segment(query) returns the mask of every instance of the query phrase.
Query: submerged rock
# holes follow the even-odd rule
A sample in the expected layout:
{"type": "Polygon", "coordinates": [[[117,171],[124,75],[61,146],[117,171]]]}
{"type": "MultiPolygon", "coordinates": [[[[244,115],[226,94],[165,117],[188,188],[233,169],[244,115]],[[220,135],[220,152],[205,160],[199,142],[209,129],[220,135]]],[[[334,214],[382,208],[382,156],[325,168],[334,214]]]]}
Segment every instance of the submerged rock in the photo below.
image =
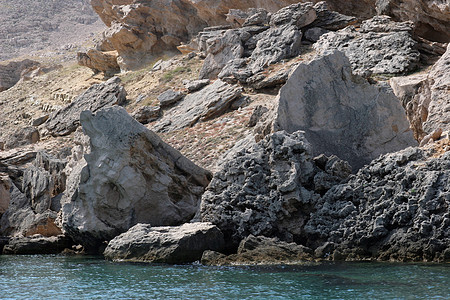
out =
{"type": "Polygon", "coordinates": [[[217,227],[209,223],[187,223],[177,227],[153,227],[148,224],[137,224],[128,231],[116,237],[110,241],[104,252],[105,257],[112,260],[123,261],[165,263],[176,264],[193,262],[199,260],[205,250],[210,250],[221,251],[224,246],[224,242],[223,235],[217,227]]]}
{"type": "Polygon", "coordinates": [[[150,223],[155,226],[170,225],[178,225],[189,221],[198,209],[200,198],[211,177],[209,172],[197,166],[161,140],[157,135],[143,126],[126,113],[125,109],[118,107],[111,107],[99,111],[95,114],[87,110],[81,114],[81,123],[84,131],[90,138],[90,152],[75,165],[68,178],[68,188],[62,200],[61,222],[66,234],[85,247],[87,252],[96,252],[104,241],[108,241],[138,223],[150,223]]]}
{"type": "Polygon", "coordinates": [[[316,155],[323,153],[327,155],[335,155],[349,162],[355,171],[381,154],[400,150],[417,144],[410,129],[404,110],[397,99],[387,86],[381,85],[370,85],[365,79],[352,74],[349,62],[343,53],[337,51],[315,59],[308,63],[298,65],[280,91],[278,97],[278,106],[275,117],[274,130],[285,130],[289,132],[304,130],[308,141],[312,144],[312,152],[316,155]]]}
{"type": "Polygon", "coordinates": [[[205,251],[200,262],[205,265],[259,265],[282,264],[293,264],[303,262],[312,258],[312,252],[309,248],[293,243],[283,242],[276,238],[270,238],[262,236],[257,237],[250,235],[240,242],[237,253],[226,256],[220,253],[211,250],[205,251]]]}

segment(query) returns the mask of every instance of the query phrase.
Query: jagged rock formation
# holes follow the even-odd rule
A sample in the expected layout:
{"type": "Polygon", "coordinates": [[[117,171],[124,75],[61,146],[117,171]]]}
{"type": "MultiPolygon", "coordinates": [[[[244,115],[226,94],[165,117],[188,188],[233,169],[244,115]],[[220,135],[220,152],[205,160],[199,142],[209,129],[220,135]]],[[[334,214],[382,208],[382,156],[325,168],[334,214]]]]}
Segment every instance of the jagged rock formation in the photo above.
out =
{"type": "Polygon", "coordinates": [[[201,259],[201,263],[205,265],[258,265],[283,264],[298,263],[312,258],[312,250],[307,247],[293,243],[283,242],[276,238],[270,238],[262,236],[257,237],[250,235],[241,241],[238,248],[237,253],[226,256],[217,252],[208,250],[204,252],[201,259]]]}
{"type": "Polygon", "coordinates": [[[125,103],[126,99],[126,91],[120,84],[120,78],[114,77],[103,83],[94,85],[85,92],[72,101],[70,104],[60,110],[53,113],[45,123],[45,127],[52,136],[62,136],[67,135],[75,131],[80,124],[80,114],[82,111],[89,110],[95,112],[100,109],[114,105],[120,105],[125,103]]]}
{"type": "Polygon", "coordinates": [[[68,238],[62,235],[57,236],[47,237],[37,235],[30,237],[15,237],[10,239],[3,249],[3,254],[27,255],[34,254],[56,254],[60,253],[65,249],[71,247],[73,242],[68,238]]]}
{"type": "Polygon", "coordinates": [[[10,88],[13,86],[20,80],[22,72],[30,68],[41,65],[37,62],[32,60],[27,59],[20,61],[14,61],[7,63],[0,63],[0,92],[1,92],[10,88]]]}
{"type": "Polygon", "coordinates": [[[180,42],[187,42],[196,34],[205,27],[226,24],[226,14],[230,8],[243,9],[258,7],[263,7],[270,11],[275,11],[287,5],[297,2],[296,0],[284,0],[280,1],[268,0],[263,2],[254,0],[244,2],[229,0],[225,1],[211,0],[192,1],[188,0],[166,0],[162,1],[132,0],[111,1],[103,0],[92,0],[91,3],[94,9],[109,28],[105,33],[105,36],[119,54],[118,62],[122,70],[134,69],[151,60],[157,55],[165,51],[175,51],[180,42]]]}
{"type": "Polygon", "coordinates": [[[0,61],[14,58],[23,55],[30,55],[33,51],[43,50],[61,52],[65,49],[75,47],[90,38],[92,34],[102,31],[106,28],[90,6],[88,0],[67,0],[63,1],[43,0],[2,0],[0,4],[0,11],[2,12],[0,16],[0,61]]]}
{"type": "Polygon", "coordinates": [[[450,131],[450,78],[448,75],[450,72],[450,46],[448,46],[446,52],[432,68],[428,74],[415,75],[406,77],[400,77],[392,78],[390,82],[395,94],[402,102],[405,109],[416,139],[420,142],[426,135],[431,134],[437,130],[450,131]]]}
{"type": "Polygon", "coordinates": [[[9,200],[8,208],[2,216],[0,220],[0,235],[11,236],[30,236],[36,234],[40,234],[44,236],[55,236],[61,234],[61,230],[55,223],[56,217],[60,207],[60,196],[65,188],[65,176],[62,172],[66,164],[65,160],[55,158],[43,152],[38,152],[32,165],[27,168],[23,173],[22,184],[19,189],[13,181],[9,183],[10,189],[6,195],[9,200]]]}
{"type": "Polygon", "coordinates": [[[189,221],[198,209],[200,198],[211,177],[209,172],[195,165],[176,150],[166,144],[155,134],[129,116],[124,109],[117,106],[103,109],[94,114],[85,110],[81,115],[81,122],[84,132],[90,137],[90,153],[73,166],[67,181],[67,188],[62,200],[62,211],[60,221],[66,234],[76,242],[84,245],[87,252],[96,252],[101,244],[126,231],[137,223],[149,223],[155,226],[168,225],[178,225],[189,221]]]}
{"type": "Polygon", "coordinates": [[[154,125],[154,130],[160,132],[171,131],[191,126],[197,122],[207,120],[219,115],[229,109],[233,102],[237,100],[241,96],[242,88],[228,84],[220,80],[216,80],[214,83],[199,91],[189,94],[176,106],[165,112],[165,116],[154,125]]]}
{"type": "Polygon", "coordinates": [[[415,33],[420,36],[432,41],[443,42],[450,42],[450,35],[449,31],[450,25],[450,5],[448,1],[444,0],[378,0],[376,3],[376,9],[379,14],[389,15],[398,20],[409,20],[415,22],[415,33]]]}
{"type": "Polygon", "coordinates": [[[416,69],[420,56],[419,52],[415,49],[416,43],[412,38],[411,33],[413,26],[412,22],[395,23],[387,16],[377,16],[369,20],[362,22],[359,32],[353,27],[348,27],[344,29],[322,35],[313,47],[321,53],[331,50],[336,49],[343,51],[350,60],[354,72],[359,75],[368,76],[372,74],[396,74],[403,73],[416,69]]]}
{"type": "Polygon", "coordinates": [[[126,232],[116,237],[109,242],[104,254],[107,259],[119,261],[145,262],[178,264],[181,263],[188,263],[200,260],[204,251],[209,250],[221,251],[224,246],[224,240],[223,235],[217,227],[209,223],[187,223],[177,227],[153,227],[149,224],[137,224],[126,232]]]}
{"type": "Polygon", "coordinates": [[[355,171],[381,154],[400,150],[417,144],[414,140],[403,109],[400,103],[388,87],[381,85],[371,85],[361,77],[352,74],[349,62],[343,53],[337,51],[331,54],[317,58],[308,63],[299,65],[291,75],[288,81],[280,90],[278,97],[278,104],[274,124],[274,130],[285,130],[290,133],[300,130],[304,130],[308,141],[312,144],[312,152],[316,155],[323,153],[327,155],[333,154],[349,162],[355,171]]]}
{"type": "Polygon", "coordinates": [[[363,168],[345,184],[335,186],[316,203],[317,210],[313,212],[305,227],[305,231],[309,237],[310,246],[316,247],[323,243],[321,247],[328,248],[323,254],[329,253],[329,259],[356,259],[373,258],[382,260],[413,261],[419,260],[430,261],[442,261],[450,259],[450,155],[448,151],[439,156],[419,148],[409,148],[399,152],[385,155],[363,168]]]}
{"type": "Polygon", "coordinates": [[[221,165],[221,170],[216,173],[202,198],[199,218],[205,222],[210,222],[218,226],[224,234],[228,247],[236,247],[242,239],[250,234],[272,237],[276,236],[285,241],[300,241],[303,237],[302,227],[308,219],[310,210],[321,195],[334,185],[345,180],[351,171],[350,166],[336,157],[320,156],[314,159],[311,155],[311,146],[306,140],[303,132],[297,132],[290,134],[283,132],[276,132],[258,143],[244,148],[233,155],[232,159],[228,160],[221,165]]]}
{"type": "Polygon", "coordinates": [[[272,64],[277,63],[284,59],[291,58],[299,54],[303,31],[310,27],[331,30],[337,30],[355,22],[355,18],[342,15],[336,12],[329,11],[324,1],[314,5],[310,2],[293,4],[283,8],[271,15],[266,11],[262,9],[254,11],[240,12],[241,17],[246,16],[241,28],[225,30],[211,28],[199,33],[196,39],[199,50],[207,55],[199,75],[200,78],[213,78],[218,77],[222,79],[234,78],[242,83],[255,83],[255,77],[259,78],[264,68],[272,64]]]}

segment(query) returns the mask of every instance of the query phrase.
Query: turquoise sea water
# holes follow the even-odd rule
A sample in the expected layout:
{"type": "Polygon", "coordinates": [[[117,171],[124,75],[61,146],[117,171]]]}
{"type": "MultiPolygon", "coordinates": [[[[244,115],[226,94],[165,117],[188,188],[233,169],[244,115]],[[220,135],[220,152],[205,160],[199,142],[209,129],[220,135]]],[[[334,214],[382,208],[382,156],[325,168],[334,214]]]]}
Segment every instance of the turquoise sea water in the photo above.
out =
{"type": "Polygon", "coordinates": [[[402,264],[380,263],[327,263],[299,266],[257,267],[207,267],[195,264],[175,266],[134,264],[121,264],[109,262],[93,257],[43,256],[0,256],[0,299],[450,299],[450,264],[402,264]]]}

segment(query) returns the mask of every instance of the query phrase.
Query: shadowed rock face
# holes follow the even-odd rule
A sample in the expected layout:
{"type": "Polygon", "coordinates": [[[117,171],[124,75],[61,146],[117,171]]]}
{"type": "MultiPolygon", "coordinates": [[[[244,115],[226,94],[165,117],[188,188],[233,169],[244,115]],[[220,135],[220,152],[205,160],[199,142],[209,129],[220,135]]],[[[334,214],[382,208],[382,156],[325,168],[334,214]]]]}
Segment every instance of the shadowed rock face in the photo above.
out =
{"type": "Polygon", "coordinates": [[[349,62],[343,53],[335,52],[318,58],[309,63],[299,65],[287,82],[280,90],[277,114],[274,125],[274,130],[285,130],[290,133],[303,129],[306,133],[306,137],[311,144],[313,153],[317,155],[323,153],[329,155],[333,154],[349,162],[355,171],[381,154],[400,150],[413,145],[418,145],[414,139],[401,104],[387,86],[381,85],[371,85],[361,77],[352,74],[349,62]]]}
{"type": "Polygon", "coordinates": [[[41,65],[38,62],[27,59],[20,61],[13,61],[8,63],[4,63],[0,64],[0,92],[1,92],[10,88],[13,86],[20,80],[22,72],[30,68],[41,65]]]}
{"type": "Polygon", "coordinates": [[[211,177],[209,172],[195,165],[176,150],[166,144],[155,134],[136,121],[120,107],[113,107],[98,111],[95,115],[88,110],[81,114],[81,123],[84,131],[90,138],[90,152],[73,168],[67,181],[67,189],[62,200],[61,222],[66,233],[79,243],[85,245],[87,252],[96,252],[103,241],[107,241],[130,228],[137,223],[149,223],[155,226],[170,225],[178,225],[189,221],[198,209],[200,198],[211,177]]]}

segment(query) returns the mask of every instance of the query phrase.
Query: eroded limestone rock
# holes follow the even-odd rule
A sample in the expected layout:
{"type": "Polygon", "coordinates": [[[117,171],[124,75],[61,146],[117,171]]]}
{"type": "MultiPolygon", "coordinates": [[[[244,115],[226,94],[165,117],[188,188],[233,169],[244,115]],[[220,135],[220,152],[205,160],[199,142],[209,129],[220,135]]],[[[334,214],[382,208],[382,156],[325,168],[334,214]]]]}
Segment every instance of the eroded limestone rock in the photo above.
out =
{"type": "Polygon", "coordinates": [[[81,123],[84,131],[90,138],[90,153],[84,155],[84,159],[72,165],[67,182],[67,189],[61,202],[63,206],[60,221],[66,234],[85,247],[87,252],[96,252],[104,241],[108,241],[138,223],[150,223],[155,226],[170,225],[178,225],[189,221],[198,209],[200,198],[211,177],[209,172],[197,166],[161,140],[158,136],[136,121],[122,108],[116,106],[100,110],[94,114],[88,110],[81,114],[81,123]]]}
{"type": "Polygon", "coordinates": [[[303,129],[306,133],[306,137],[312,145],[312,152],[316,155],[323,153],[329,155],[333,154],[349,162],[355,171],[381,154],[400,150],[417,144],[410,129],[404,110],[397,99],[386,85],[371,85],[361,77],[352,74],[349,62],[343,53],[337,51],[331,54],[317,58],[308,63],[298,65],[287,82],[280,90],[278,97],[278,105],[274,125],[274,130],[285,130],[290,133],[303,129]]]}

